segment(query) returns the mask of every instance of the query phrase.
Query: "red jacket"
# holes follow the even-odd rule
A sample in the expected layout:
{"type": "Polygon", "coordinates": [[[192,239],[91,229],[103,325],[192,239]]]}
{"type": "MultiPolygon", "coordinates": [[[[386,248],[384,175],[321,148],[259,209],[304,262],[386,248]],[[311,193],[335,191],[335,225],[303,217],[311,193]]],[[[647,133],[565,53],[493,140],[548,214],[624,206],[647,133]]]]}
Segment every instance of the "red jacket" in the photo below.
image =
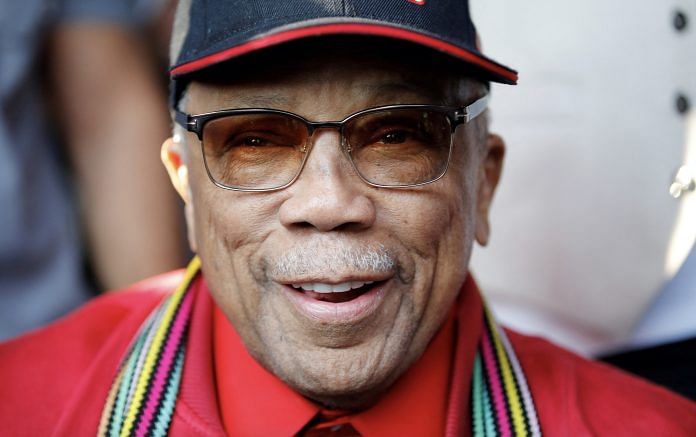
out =
{"type": "MultiPolygon", "coordinates": [[[[100,297],[58,322],[0,346],[0,434],[16,436],[61,435],[69,436],[94,435],[108,391],[125,350],[145,318],[181,278],[180,271],[158,277],[135,285],[127,291],[100,297]]],[[[525,372],[537,409],[542,430],[546,436],[696,436],[696,405],[664,389],[605,365],[584,359],[543,340],[509,332],[509,337],[525,372]]],[[[197,294],[190,330],[183,378],[170,433],[176,436],[215,436],[224,434],[218,410],[214,387],[211,332],[212,300],[206,290],[197,294]]],[[[450,404],[447,428],[457,435],[469,435],[468,403],[463,401],[461,408],[450,404]]],[[[469,376],[463,369],[472,367],[455,361],[452,391],[468,389],[469,376]]],[[[198,281],[200,287],[205,287],[204,281],[198,281]]],[[[462,358],[469,362],[474,356],[462,358]]]]}

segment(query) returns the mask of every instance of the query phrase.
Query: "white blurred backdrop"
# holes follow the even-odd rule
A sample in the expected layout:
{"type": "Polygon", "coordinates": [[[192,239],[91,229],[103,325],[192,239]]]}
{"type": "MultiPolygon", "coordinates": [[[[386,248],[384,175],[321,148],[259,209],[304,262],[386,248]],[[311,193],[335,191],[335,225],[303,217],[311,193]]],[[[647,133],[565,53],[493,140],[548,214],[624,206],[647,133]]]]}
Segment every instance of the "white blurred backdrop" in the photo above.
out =
{"type": "MultiPolygon", "coordinates": [[[[504,323],[524,332],[542,335],[588,356],[622,347],[631,341],[633,331],[692,248],[696,231],[696,193],[686,193],[678,200],[668,194],[676,170],[685,163],[696,167],[696,149],[687,157],[688,128],[696,100],[696,0],[588,0],[581,2],[565,0],[471,0],[471,9],[487,55],[520,71],[519,86],[493,86],[492,129],[504,137],[508,145],[506,165],[492,213],[492,239],[488,248],[474,250],[473,270],[483,290],[504,323]]],[[[693,297],[683,305],[692,305],[696,315],[696,303],[693,297]]]]}

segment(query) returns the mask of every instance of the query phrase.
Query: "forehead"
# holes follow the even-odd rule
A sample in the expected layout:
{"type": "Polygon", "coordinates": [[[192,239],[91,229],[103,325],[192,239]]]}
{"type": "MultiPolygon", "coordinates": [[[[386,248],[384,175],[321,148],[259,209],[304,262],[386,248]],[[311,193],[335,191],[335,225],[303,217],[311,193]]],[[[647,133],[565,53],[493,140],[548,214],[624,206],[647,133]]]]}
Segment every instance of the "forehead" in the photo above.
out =
{"type": "Polygon", "coordinates": [[[434,65],[431,54],[415,49],[405,50],[401,45],[378,43],[371,45],[347,44],[341,41],[291,44],[269,50],[231,62],[195,80],[191,86],[193,106],[189,105],[190,110],[213,110],[225,107],[272,107],[292,110],[296,106],[317,101],[318,96],[325,103],[333,98],[343,104],[353,102],[357,105],[374,105],[401,103],[418,103],[449,104],[457,99],[464,78],[458,72],[450,70],[441,60],[434,65]]]}

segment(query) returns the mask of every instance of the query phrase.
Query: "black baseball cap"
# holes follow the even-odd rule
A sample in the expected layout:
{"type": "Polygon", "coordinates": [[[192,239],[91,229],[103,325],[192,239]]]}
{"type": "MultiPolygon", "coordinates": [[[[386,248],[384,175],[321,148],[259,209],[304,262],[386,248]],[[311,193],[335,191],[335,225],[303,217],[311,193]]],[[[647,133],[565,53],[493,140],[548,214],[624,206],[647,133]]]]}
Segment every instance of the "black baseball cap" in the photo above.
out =
{"type": "Polygon", "coordinates": [[[190,0],[190,9],[176,14],[187,14],[185,24],[188,28],[181,48],[172,63],[171,70],[173,104],[177,101],[180,88],[192,74],[203,72],[237,57],[292,41],[334,35],[365,35],[398,40],[435,50],[463,62],[477,71],[477,76],[482,80],[508,84],[517,84],[518,72],[483,55],[478,48],[476,31],[469,12],[468,0],[222,0],[190,0]]]}

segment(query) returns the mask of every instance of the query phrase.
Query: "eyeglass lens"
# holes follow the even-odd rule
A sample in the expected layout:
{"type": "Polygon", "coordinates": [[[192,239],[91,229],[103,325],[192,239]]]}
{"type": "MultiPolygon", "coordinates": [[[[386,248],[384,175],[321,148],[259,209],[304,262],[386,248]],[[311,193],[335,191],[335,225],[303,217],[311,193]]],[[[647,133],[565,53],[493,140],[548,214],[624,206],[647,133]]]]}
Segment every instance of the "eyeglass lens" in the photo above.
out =
{"type": "MultiPolygon", "coordinates": [[[[425,109],[402,108],[362,113],[349,119],[343,126],[344,145],[356,169],[364,179],[373,184],[391,186],[407,186],[430,182],[442,176],[447,167],[450,152],[451,128],[447,114],[425,109]]],[[[243,189],[274,189],[285,185],[293,180],[301,169],[308,149],[310,128],[300,119],[285,114],[263,113],[235,114],[213,119],[206,124],[203,131],[203,143],[204,157],[209,172],[216,182],[227,187],[243,189]]]]}
{"type": "Polygon", "coordinates": [[[203,133],[203,147],[206,164],[211,175],[218,183],[229,187],[247,189],[271,189],[285,185],[293,179],[301,168],[305,153],[305,146],[308,141],[308,129],[301,120],[279,114],[260,114],[233,115],[215,119],[206,124],[203,133]]]}
{"type": "Polygon", "coordinates": [[[395,109],[366,113],[349,121],[344,128],[344,135],[348,145],[348,151],[357,170],[365,179],[375,184],[401,186],[425,183],[436,179],[442,175],[447,167],[451,140],[451,128],[447,116],[443,113],[419,109],[395,109]]]}

